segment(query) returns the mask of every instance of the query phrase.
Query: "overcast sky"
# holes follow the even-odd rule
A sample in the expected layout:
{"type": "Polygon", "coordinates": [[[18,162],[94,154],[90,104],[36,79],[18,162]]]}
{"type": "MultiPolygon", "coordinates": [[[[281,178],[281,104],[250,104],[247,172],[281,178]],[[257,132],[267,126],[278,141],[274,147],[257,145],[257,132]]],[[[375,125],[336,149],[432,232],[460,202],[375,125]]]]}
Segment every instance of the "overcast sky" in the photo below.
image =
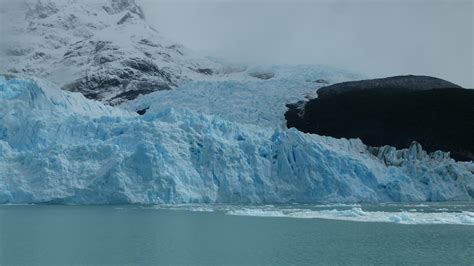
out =
{"type": "Polygon", "coordinates": [[[327,64],[358,71],[370,77],[379,77],[403,74],[422,74],[440,77],[467,87],[474,87],[474,62],[473,53],[474,37],[473,28],[474,0],[311,0],[169,0],[136,0],[144,6],[148,20],[164,35],[193,49],[214,56],[223,57],[233,61],[261,64],[327,64]]]}

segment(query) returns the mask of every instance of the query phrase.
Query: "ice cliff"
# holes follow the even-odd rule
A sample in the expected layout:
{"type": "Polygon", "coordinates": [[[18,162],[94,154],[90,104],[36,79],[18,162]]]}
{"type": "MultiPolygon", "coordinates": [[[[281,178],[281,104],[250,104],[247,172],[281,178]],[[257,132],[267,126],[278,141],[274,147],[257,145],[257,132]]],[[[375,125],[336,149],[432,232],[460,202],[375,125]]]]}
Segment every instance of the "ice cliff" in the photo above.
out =
{"type": "Polygon", "coordinates": [[[474,162],[458,163],[444,154],[426,155],[417,144],[408,150],[399,152],[388,147],[378,150],[369,149],[359,140],[336,139],[301,133],[294,129],[282,130],[241,124],[183,109],[167,109],[140,116],[87,99],[77,93],[65,92],[43,81],[0,77],[0,203],[36,203],[41,202],[73,204],[156,203],[252,203],[424,201],[471,200],[474,195],[474,162]]]}

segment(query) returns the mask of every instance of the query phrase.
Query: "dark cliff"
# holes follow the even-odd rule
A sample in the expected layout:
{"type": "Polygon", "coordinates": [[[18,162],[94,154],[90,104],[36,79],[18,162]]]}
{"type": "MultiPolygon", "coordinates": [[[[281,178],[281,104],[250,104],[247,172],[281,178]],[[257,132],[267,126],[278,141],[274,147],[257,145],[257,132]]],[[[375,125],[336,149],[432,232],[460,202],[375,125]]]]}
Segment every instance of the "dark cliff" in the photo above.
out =
{"type": "Polygon", "coordinates": [[[372,146],[390,145],[399,148],[407,148],[412,141],[416,141],[429,151],[441,150],[450,152],[453,158],[459,160],[474,160],[474,90],[464,89],[452,83],[435,78],[420,76],[402,76],[383,79],[340,83],[323,88],[318,91],[319,98],[313,99],[305,103],[302,102],[288,105],[289,109],[285,115],[288,127],[295,127],[304,132],[341,138],[359,138],[366,144],[372,146]]]}

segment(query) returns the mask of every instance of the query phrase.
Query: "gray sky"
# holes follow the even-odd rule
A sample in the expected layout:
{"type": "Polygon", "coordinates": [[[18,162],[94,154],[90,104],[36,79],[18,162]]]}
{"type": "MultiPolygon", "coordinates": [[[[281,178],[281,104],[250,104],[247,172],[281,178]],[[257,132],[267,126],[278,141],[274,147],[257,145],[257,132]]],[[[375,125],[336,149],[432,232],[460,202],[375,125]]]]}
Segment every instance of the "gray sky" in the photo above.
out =
{"type": "Polygon", "coordinates": [[[474,60],[473,55],[474,35],[473,30],[474,0],[312,0],[252,0],[137,0],[145,9],[148,21],[156,27],[162,34],[195,50],[234,61],[246,63],[267,64],[304,64],[308,63],[332,65],[358,71],[370,77],[379,77],[403,74],[422,74],[440,77],[467,87],[474,87],[474,60]]]}

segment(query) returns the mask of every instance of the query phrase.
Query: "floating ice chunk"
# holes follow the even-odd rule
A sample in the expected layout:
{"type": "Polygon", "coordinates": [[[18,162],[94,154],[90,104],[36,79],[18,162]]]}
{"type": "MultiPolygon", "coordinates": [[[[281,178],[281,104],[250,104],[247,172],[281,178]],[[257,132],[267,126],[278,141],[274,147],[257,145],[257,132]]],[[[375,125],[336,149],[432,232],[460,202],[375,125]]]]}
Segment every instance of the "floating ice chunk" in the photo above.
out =
{"type": "Polygon", "coordinates": [[[360,208],[354,208],[347,210],[331,209],[333,210],[317,210],[266,208],[257,208],[259,207],[245,208],[230,210],[227,213],[228,215],[266,217],[295,218],[339,220],[361,222],[387,222],[405,224],[457,224],[474,225],[474,212],[407,212],[365,211],[360,208]]]}

